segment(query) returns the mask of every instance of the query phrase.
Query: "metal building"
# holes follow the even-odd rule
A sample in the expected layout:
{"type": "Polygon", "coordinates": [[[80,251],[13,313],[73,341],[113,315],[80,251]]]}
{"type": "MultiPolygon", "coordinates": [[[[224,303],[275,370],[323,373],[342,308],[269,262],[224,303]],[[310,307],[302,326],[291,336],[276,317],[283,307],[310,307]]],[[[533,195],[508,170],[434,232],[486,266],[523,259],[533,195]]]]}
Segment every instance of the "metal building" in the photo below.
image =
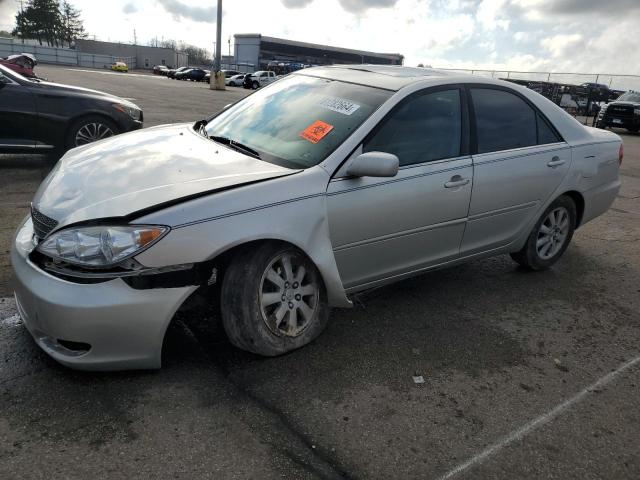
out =
{"type": "Polygon", "coordinates": [[[99,41],[83,39],[76,39],[76,50],[83,53],[109,55],[118,58],[132,57],[136,59],[136,63],[135,68],[144,69],[149,69],[156,65],[164,65],[174,68],[183,66],[187,66],[188,58],[187,54],[173,49],[167,48],[99,41]]]}
{"type": "Polygon", "coordinates": [[[395,53],[380,53],[330,46],[270,37],[259,34],[235,34],[234,62],[238,65],[254,65],[256,70],[265,69],[274,62],[283,62],[310,65],[345,64],[359,63],[389,65],[401,65],[404,59],[403,55],[395,53]]]}

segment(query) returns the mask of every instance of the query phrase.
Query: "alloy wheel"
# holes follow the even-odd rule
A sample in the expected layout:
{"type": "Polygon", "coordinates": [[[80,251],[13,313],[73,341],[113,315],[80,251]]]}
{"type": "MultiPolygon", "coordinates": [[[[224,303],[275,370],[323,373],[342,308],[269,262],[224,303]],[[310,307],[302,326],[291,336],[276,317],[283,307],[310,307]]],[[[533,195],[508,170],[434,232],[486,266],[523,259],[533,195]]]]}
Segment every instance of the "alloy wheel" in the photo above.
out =
{"type": "Polygon", "coordinates": [[[541,224],[538,232],[536,244],[536,250],[539,257],[545,261],[555,256],[562,248],[565,243],[568,236],[570,219],[569,213],[565,207],[559,207],[552,210],[547,216],[541,224]]]}
{"type": "Polygon", "coordinates": [[[83,125],[77,132],[75,138],[75,145],[80,146],[113,136],[114,132],[106,124],[95,122],[94,122],[83,125]]]}
{"type": "Polygon", "coordinates": [[[285,252],[272,260],[263,274],[260,285],[259,299],[263,321],[272,333],[279,336],[298,337],[311,323],[318,307],[320,290],[316,273],[306,258],[301,255],[289,252],[285,252]]]}

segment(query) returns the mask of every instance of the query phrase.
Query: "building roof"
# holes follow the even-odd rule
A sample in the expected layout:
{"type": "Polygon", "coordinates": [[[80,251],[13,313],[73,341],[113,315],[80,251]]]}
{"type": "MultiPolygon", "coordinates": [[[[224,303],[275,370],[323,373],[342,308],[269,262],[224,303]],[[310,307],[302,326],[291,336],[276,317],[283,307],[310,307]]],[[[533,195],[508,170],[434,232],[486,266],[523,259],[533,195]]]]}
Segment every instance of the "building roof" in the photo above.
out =
{"type": "Polygon", "coordinates": [[[403,54],[395,53],[382,53],[345,48],[319,44],[310,43],[267,36],[256,33],[252,34],[235,34],[235,38],[253,38],[258,37],[261,41],[281,44],[296,47],[317,49],[363,56],[371,56],[393,60],[400,60],[404,58],[403,54]]]}
{"type": "Polygon", "coordinates": [[[398,90],[409,84],[433,78],[466,76],[458,73],[432,69],[387,65],[353,64],[355,65],[336,65],[324,67],[316,67],[299,70],[294,74],[299,74],[343,81],[392,90],[398,90]]]}

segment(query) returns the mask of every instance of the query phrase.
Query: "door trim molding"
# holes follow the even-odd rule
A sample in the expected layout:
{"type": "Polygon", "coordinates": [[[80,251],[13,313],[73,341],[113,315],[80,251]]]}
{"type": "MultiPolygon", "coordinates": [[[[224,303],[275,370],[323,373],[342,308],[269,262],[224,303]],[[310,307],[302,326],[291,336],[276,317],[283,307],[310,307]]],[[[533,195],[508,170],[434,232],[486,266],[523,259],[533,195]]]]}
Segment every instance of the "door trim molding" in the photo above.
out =
{"type": "Polygon", "coordinates": [[[333,249],[334,253],[339,252],[353,248],[385,241],[421,233],[441,228],[463,224],[467,221],[467,218],[460,218],[444,222],[434,224],[384,235],[350,243],[338,246],[333,249]]]}

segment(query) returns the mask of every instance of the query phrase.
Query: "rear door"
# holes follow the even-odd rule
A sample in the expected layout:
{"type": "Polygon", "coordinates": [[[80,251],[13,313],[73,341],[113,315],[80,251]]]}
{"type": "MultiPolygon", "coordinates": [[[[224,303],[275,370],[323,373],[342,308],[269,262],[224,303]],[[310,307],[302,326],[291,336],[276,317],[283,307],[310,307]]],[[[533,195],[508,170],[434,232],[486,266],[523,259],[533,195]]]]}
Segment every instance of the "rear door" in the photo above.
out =
{"type": "Polygon", "coordinates": [[[474,183],[467,226],[461,249],[463,255],[505,246],[514,241],[540,212],[541,208],[558,187],[569,169],[571,158],[570,148],[543,115],[523,97],[511,89],[497,86],[471,86],[469,88],[472,121],[476,135],[472,139],[474,175],[474,183]]]}
{"type": "Polygon", "coordinates": [[[35,144],[35,137],[37,118],[37,112],[35,98],[28,85],[23,85],[14,80],[0,70],[0,147],[7,149],[16,149],[33,148],[35,144]]]}
{"type": "Polygon", "coordinates": [[[464,90],[455,86],[425,90],[402,100],[371,133],[358,151],[381,151],[397,155],[400,161],[400,170],[394,178],[334,178],[328,186],[327,205],[331,239],[338,268],[345,287],[349,289],[391,277],[405,274],[457,257],[464,230],[471,192],[473,169],[468,150],[467,120],[464,90]]]}

